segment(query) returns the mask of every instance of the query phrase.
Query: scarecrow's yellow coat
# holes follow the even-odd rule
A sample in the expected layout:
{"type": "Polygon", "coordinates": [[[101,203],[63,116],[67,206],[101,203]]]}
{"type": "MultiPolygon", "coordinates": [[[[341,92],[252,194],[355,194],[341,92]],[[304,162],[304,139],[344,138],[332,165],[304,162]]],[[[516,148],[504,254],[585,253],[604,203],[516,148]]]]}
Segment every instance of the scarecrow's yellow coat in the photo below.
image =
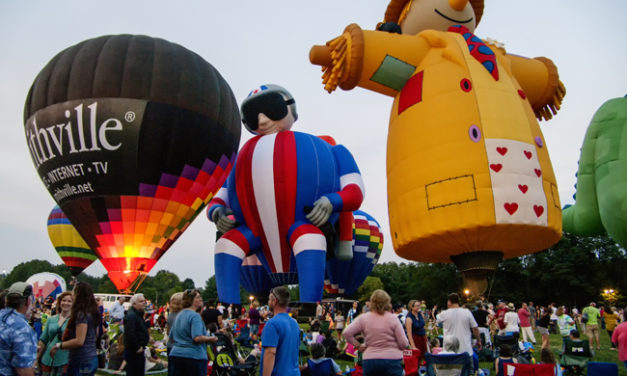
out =
{"type": "Polygon", "coordinates": [[[395,97],[390,118],[387,152],[388,200],[392,240],[397,253],[404,258],[427,262],[450,262],[450,256],[482,250],[503,251],[506,259],[549,247],[561,238],[561,213],[555,178],[545,143],[532,107],[536,110],[554,101],[556,87],[560,85],[555,67],[547,58],[530,59],[506,54],[502,48],[490,46],[497,57],[498,81],[472,56],[462,34],[428,30],[413,36],[361,30],[357,25],[350,25],[342,36],[327,44],[332,54],[335,79],[326,73],[327,89],[333,89],[333,79],[345,90],[358,86],[395,97]],[[336,58],[347,49],[348,58],[336,58]]]}

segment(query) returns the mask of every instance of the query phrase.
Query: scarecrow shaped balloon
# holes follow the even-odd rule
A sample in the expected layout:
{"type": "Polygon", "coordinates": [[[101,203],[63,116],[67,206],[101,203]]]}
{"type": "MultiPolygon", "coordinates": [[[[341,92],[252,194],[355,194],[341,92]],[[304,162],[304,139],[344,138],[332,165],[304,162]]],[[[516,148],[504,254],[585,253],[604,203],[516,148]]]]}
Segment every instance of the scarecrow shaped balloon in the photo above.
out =
{"type": "Polygon", "coordinates": [[[554,64],[547,58],[530,59],[506,53],[502,45],[481,40],[473,33],[483,14],[483,0],[392,0],[388,6],[384,21],[376,31],[363,30],[354,24],[348,26],[342,35],[321,46],[313,47],[309,56],[312,63],[322,65],[325,88],[330,92],[339,86],[346,91],[358,86],[394,97],[388,132],[387,165],[389,214],[392,239],[396,252],[404,258],[426,262],[455,262],[465,273],[466,280],[476,294],[486,288],[485,271],[494,269],[503,256],[512,257],[544,249],[558,241],[561,235],[561,213],[555,178],[546,145],[536,118],[549,119],[555,114],[565,93],[554,64]]]}
{"type": "Polygon", "coordinates": [[[45,186],[90,248],[96,253],[119,291],[134,290],[159,259],[186,229],[222,185],[228,174],[238,146],[241,131],[239,109],[228,84],[212,66],[201,57],[179,45],[147,36],[114,35],[84,41],[61,52],[46,65],[34,81],[27,98],[24,111],[26,141],[33,161],[45,186]]]}
{"type": "MultiPolygon", "coordinates": [[[[364,194],[362,179],[354,159],[348,150],[341,145],[334,146],[315,136],[290,130],[297,117],[295,102],[288,90],[276,85],[264,85],[251,92],[241,106],[244,123],[248,130],[257,135],[243,146],[225,185],[210,204],[208,216],[224,234],[215,244],[216,281],[219,299],[228,303],[239,303],[240,266],[247,255],[256,254],[274,284],[300,284],[300,300],[313,302],[321,300],[325,270],[327,241],[321,227],[337,221],[341,212],[351,212],[359,208],[364,194]],[[235,218],[228,218],[232,212],[235,218]]],[[[350,258],[350,227],[348,234],[349,254],[343,257],[350,258]]]]}

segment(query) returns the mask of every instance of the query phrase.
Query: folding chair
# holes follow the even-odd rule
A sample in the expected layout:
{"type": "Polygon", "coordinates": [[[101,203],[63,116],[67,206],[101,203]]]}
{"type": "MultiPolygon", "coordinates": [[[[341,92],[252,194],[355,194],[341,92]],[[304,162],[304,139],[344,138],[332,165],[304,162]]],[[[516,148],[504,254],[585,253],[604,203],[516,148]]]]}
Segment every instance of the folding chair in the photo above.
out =
{"type": "Polygon", "coordinates": [[[530,364],[508,363],[505,368],[506,375],[521,376],[555,376],[555,364],[530,364]]]}
{"type": "Polygon", "coordinates": [[[589,362],[587,366],[587,376],[618,376],[619,372],[617,363],[599,362],[589,362]]]}
{"type": "Polygon", "coordinates": [[[589,345],[588,340],[572,340],[568,338],[564,340],[564,350],[560,358],[560,364],[571,373],[576,374],[582,374],[592,356],[589,345]]]}
{"type": "Polygon", "coordinates": [[[467,353],[457,354],[441,354],[435,355],[428,353],[425,356],[427,368],[427,376],[470,376],[473,370],[472,359],[467,353]]]}

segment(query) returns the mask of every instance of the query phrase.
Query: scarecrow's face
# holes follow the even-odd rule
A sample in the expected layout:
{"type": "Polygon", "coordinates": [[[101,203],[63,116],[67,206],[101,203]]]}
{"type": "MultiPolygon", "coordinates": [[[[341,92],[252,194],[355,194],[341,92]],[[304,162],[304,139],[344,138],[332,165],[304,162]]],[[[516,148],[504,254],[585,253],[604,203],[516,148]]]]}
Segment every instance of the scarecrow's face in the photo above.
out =
{"type": "Polygon", "coordinates": [[[458,25],[462,25],[466,27],[472,32],[474,32],[476,25],[475,13],[469,1],[467,0],[414,0],[406,17],[400,24],[403,34],[414,35],[422,31],[427,30],[447,31],[450,26],[458,25]]]}

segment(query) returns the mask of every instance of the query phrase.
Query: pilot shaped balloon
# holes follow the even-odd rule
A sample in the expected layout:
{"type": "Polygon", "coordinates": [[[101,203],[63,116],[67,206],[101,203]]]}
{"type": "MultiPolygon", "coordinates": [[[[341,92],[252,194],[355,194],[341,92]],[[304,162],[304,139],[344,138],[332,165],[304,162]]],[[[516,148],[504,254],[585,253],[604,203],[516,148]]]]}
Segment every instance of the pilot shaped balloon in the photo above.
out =
{"type": "Polygon", "coordinates": [[[500,43],[487,43],[473,34],[483,12],[484,0],[392,0],[388,5],[384,21],[376,31],[363,30],[354,24],[348,26],[342,35],[323,46],[315,46],[310,53],[312,63],[322,65],[325,88],[330,92],[339,86],[346,91],[358,86],[394,97],[389,124],[387,152],[388,203],[392,239],[395,251],[402,257],[423,262],[455,262],[460,268],[469,270],[468,278],[476,279],[475,293],[485,288],[485,282],[470,276],[475,271],[494,268],[503,256],[512,257],[547,248],[561,238],[561,211],[556,182],[546,145],[536,118],[550,119],[557,110],[565,93],[554,64],[547,58],[529,58],[508,54],[500,43]]]}
{"type": "Polygon", "coordinates": [[[294,99],[288,91],[278,85],[264,85],[252,91],[242,104],[241,112],[246,129],[258,135],[243,145],[225,185],[209,204],[208,216],[224,234],[217,242],[215,248],[216,283],[220,300],[229,303],[239,303],[240,266],[247,255],[255,253],[275,284],[300,284],[300,300],[313,302],[321,300],[325,271],[327,240],[319,227],[328,222],[336,223],[340,212],[351,212],[359,208],[364,196],[363,181],[352,154],[342,145],[333,146],[319,137],[290,130],[297,117],[294,99]],[[227,217],[232,211],[234,219],[227,217]]]}

